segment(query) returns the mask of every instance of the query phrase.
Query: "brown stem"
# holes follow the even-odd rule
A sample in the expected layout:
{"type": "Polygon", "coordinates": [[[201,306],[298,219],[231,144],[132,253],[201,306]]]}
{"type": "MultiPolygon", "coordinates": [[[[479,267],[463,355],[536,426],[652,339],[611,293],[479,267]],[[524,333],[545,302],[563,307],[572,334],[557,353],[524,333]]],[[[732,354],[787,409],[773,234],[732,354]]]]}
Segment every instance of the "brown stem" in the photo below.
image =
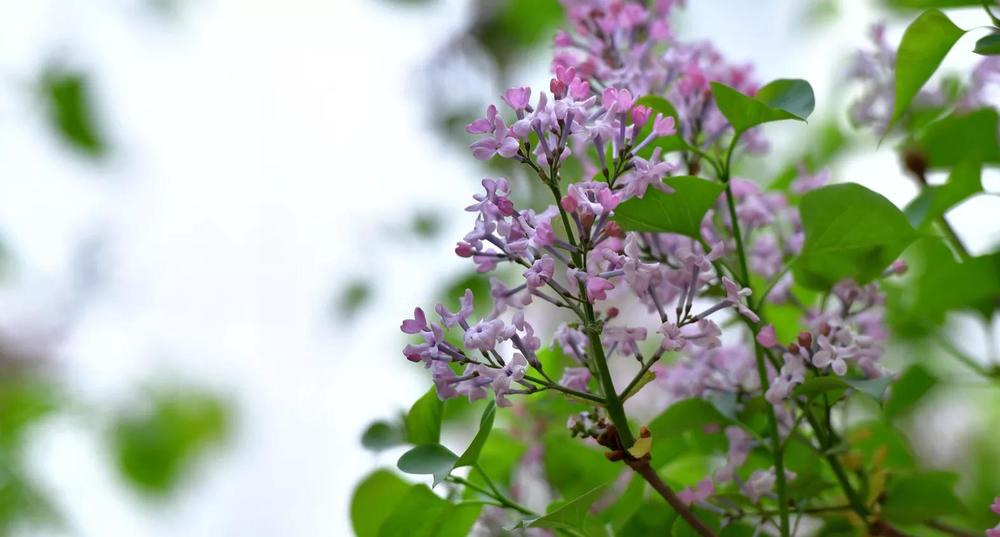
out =
{"type": "Polygon", "coordinates": [[[625,461],[633,470],[645,479],[688,524],[702,537],[716,537],[712,529],[707,526],[687,507],[667,484],[663,482],[647,460],[637,459],[625,461]]]}

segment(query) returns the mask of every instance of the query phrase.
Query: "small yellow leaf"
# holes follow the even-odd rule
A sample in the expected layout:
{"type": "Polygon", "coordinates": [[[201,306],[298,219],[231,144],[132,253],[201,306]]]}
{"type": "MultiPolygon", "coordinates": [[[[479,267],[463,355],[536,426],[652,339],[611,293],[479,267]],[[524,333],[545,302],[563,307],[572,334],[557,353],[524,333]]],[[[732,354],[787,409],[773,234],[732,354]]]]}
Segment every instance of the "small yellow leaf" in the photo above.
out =
{"type": "Polygon", "coordinates": [[[639,459],[647,455],[651,451],[652,441],[650,437],[638,438],[631,448],[628,449],[628,453],[634,458],[639,459]]]}

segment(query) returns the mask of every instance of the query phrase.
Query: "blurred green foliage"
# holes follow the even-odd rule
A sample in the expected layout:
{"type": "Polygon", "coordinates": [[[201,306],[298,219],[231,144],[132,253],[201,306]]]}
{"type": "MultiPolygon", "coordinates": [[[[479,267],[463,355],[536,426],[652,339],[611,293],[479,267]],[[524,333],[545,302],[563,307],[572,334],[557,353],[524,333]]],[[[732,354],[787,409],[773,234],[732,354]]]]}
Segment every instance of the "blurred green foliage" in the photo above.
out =
{"type": "Polygon", "coordinates": [[[108,434],[116,462],[124,478],[136,489],[153,497],[164,497],[173,491],[183,478],[188,475],[199,458],[211,447],[219,445],[225,440],[230,429],[230,411],[223,401],[211,393],[193,388],[163,387],[150,391],[148,400],[124,406],[118,410],[108,434]]]}
{"type": "Polygon", "coordinates": [[[50,68],[44,72],[40,82],[39,90],[48,111],[49,117],[54,129],[68,146],[85,155],[96,159],[104,156],[108,149],[107,140],[101,130],[93,109],[93,97],[90,79],[85,73],[57,68],[50,68]]]}
{"type": "Polygon", "coordinates": [[[371,301],[373,292],[372,286],[368,279],[358,278],[347,282],[340,290],[334,302],[337,317],[341,320],[349,320],[355,317],[371,301]]]}
{"type": "Polygon", "coordinates": [[[59,409],[60,403],[56,386],[34,372],[27,372],[5,363],[0,379],[0,535],[9,535],[14,529],[29,527],[40,524],[52,525],[59,523],[59,518],[43,491],[32,480],[26,471],[27,460],[26,443],[30,429],[59,409]]]}

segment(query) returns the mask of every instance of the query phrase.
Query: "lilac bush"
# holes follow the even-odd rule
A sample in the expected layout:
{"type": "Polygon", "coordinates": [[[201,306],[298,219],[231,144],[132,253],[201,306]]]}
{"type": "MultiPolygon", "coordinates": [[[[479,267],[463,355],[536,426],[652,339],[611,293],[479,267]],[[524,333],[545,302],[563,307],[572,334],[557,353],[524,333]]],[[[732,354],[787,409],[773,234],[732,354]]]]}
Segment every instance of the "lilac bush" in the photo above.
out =
{"type": "MultiPolygon", "coordinates": [[[[922,235],[917,224],[882,196],[854,183],[838,183],[826,169],[803,166],[787,184],[767,187],[734,173],[740,160],[766,154],[769,145],[761,124],[783,120],[804,121],[814,109],[813,92],[807,81],[788,79],[759,84],[750,66],[729,64],[710,44],[679,42],[669,28],[673,1],[564,0],[569,29],[557,32],[549,88],[512,87],[466,127],[475,159],[510,161],[523,178],[485,177],[469,206],[472,224],[453,252],[491,275],[488,295],[466,289],[455,312],[438,303],[431,314],[418,306],[400,328],[411,340],[402,351],[405,358],[429,371],[434,388],[407,416],[407,425],[437,411],[437,429],[411,449],[398,462],[403,472],[433,475],[454,497],[485,504],[475,528],[482,534],[639,535],[636,509],[671,513],[666,528],[705,536],[762,531],[786,536],[799,533],[803,520],[818,513],[834,513],[847,532],[903,536],[911,527],[963,534],[938,518],[951,512],[914,513],[893,487],[946,489],[950,477],[889,475],[880,462],[891,455],[888,446],[862,460],[851,443],[864,443],[857,430],[847,430],[848,408],[879,409],[896,374],[881,363],[889,334],[886,291],[909,270],[899,255],[922,235]],[[575,471],[600,473],[610,478],[572,496],[545,465],[555,446],[539,443],[520,461],[521,479],[494,479],[482,459],[499,406],[526,430],[577,445],[583,459],[599,449],[606,460],[575,471]],[[441,400],[487,400],[478,432],[462,455],[439,444],[441,400]],[[532,478],[563,494],[543,512],[523,503],[532,478]],[[678,478],[669,471],[686,452],[710,461],[678,478]],[[532,181],[541,186],[549,199],[527,206],[517,202],[532,181]],[[668,505],[651,504],[643,498],[654,492],[668,505]]],[[[879,27],[873,32],[878,52],[860,54],[850,74],[869,85],[850,112],[854,121],[886,131],[898,121],[899,92],[897,56],[879,27]]],[[[960,109],[979,106],[989,67],[979,67],[967,91],[952,104],[960,109]]],[[[918,98],[915,106],[939,106],[944,99],[918,98]]]]}

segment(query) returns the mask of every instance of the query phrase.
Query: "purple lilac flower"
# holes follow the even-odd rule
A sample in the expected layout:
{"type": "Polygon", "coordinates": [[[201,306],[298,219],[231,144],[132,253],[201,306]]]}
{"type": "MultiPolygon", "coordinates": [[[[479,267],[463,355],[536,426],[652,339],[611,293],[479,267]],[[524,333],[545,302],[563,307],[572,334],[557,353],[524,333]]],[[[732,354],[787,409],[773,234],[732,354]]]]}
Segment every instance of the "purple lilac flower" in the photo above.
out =
{"type": "Polygon", "coordinates": [[[678,496],[682,501],[690,506],[696,503],[700,503],[704,502],[715,493],[715,487],[711,478],[705,478],[698,483],[695,487],[688,487],[678,492],[678,496]]]}
{"type": "Polygon", "coordinates": [[[591,377],[591,371],[585,367],[571,367],[565,369],[559,384],[578,391],[586,391],[591,377]]]}

